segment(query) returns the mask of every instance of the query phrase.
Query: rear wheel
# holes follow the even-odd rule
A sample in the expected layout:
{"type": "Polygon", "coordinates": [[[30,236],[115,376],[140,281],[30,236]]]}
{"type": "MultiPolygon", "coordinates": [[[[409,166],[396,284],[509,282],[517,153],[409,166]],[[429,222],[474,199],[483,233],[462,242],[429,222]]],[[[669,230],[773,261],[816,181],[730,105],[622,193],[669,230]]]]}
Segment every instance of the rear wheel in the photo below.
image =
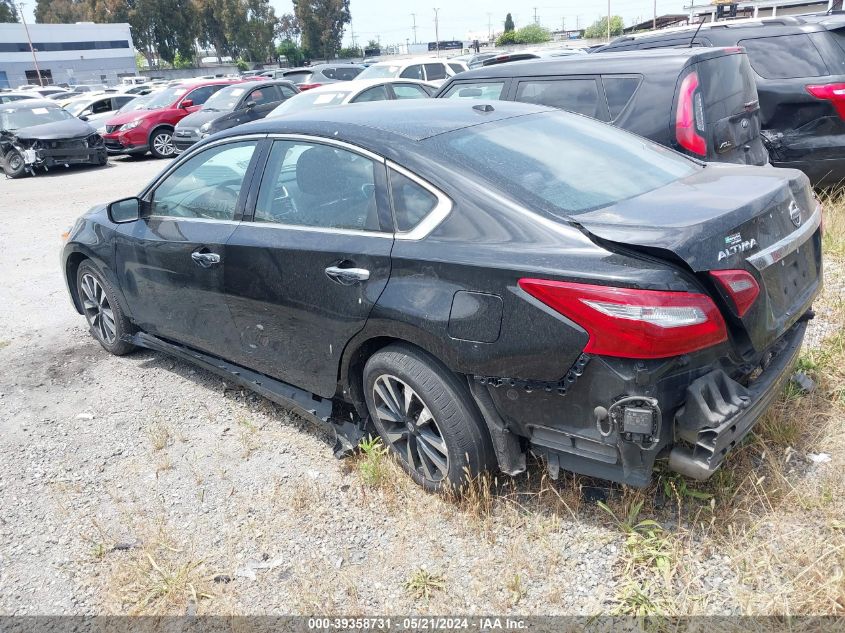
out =
{"type": "Polygon", "coordinates": [[[157,158],[169,158],[175,155],[175,147],[173,142],[172,131],[165,129],[154,131],[150,139],[150,152],[157,158]]]}
{"type": "Polygon", "coordinates": [[[446,485],[460,487],[468,475],[472,477],[493,467],[495,462],[487,429],[467,391],[454,374],[426,354],[410,346],[392,345],[373,355],[366,364],[364,371],[365,398],[374,424],[384,442],[395,454],[414,480],[428,490],[437,490],[446,485]]]}
{"type": "Polygon", "coordinates": [[[19,178],[25,175],[26,171],[24,158],[17,150],[12,149],[3,157],[3,169],[5,174],[10,178],[19,178]]]}
{"type": "Polygon", "coordinates": [[[91,332],[104,349],[118,356],[127,354],[136,347],[122,340],[123,335],[132,332],[132,325],[123,313],[116,299],[114,290],[93,265],[86,261],[79,265],[77,276],[77,290],[83,310],[91,332]]]}

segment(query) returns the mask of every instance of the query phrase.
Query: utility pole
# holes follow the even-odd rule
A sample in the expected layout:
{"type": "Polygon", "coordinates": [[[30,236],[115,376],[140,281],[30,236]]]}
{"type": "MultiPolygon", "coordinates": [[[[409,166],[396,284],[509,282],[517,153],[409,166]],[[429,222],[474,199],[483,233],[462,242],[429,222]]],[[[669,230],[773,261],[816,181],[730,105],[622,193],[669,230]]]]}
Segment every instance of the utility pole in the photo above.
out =
{"type": "Polygon", "coordinates": [[[611,15],[610,0],[608,0],[607,7],[607,38],[608,42],[610,42],[611,34],[611,28],[610,23],[611,15]]]}
{"type": "Polygon", "coordinates": [[[535,24],[539,24],[537,13],[537,7],[533,7],[534,13],[534,22],[535,24]]]}
{"type": "Polygon", "coordinates": [[[415,13],[411,13],[413,24],[412,28],[414,37],[413,36],[414,42],[414,44],[417,44],[417,28],[415,18],[415,13]]]}
{"type": "Polygon", "coordinates": [[[489,12],[487,13],[488,17],[488,42],[492,40],[492,13],[489,12]]]}
{"type": "Polygon", "coordinates": [[[19,1],[18,5],[20,10],[21,18],[26,34],[29,45],[31,51],[36,72],[39,82],[39,86],[43,87],[43,81],[37,60],[36,54],[25,19],[23,9],[24,3],[19,1]]]}
{"type": "Polygon", "coordinates": [[[653,5],[653,30],[656,30],[657,8],[657,0],[654,0],[653,5]]]}
{"type": "Polygon", "coordinates": [[[440,8],[434,8],[435,18],[436,47],[436,56],[438,57],[440,56],[439,39],[439,17],[438,13],[440,8]]]}

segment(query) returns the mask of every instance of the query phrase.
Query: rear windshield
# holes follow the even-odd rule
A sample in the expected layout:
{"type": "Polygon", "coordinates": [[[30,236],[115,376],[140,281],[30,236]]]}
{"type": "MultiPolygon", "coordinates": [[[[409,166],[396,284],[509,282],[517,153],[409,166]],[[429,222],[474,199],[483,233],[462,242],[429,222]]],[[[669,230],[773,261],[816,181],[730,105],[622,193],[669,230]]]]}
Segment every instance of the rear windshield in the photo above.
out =
{"type": "Polygon", "coordinates": [[[434,137],[426,142],[436,144],[443,155],[449,156],[463,169],[467,169],[505,191],[514,198],[561,217],[585,212],[643,194],[691,174],[700,167],[683,156],[645,139],[590,119],[561,112],[550,112],[512,118],[466,128],[434,137]]]}
{"type": "Polygon", "coordinates": [[[804,34],[787,35],[741,40],[738,44],[745,48],[750,59],[751,65],[756,73],[765,79],[781,79],[824,76],[828,74],[828,69],[818,50],[808,35],[804,34]]]}
{"type": "Polygon", "coordinates": [[[709,119],[715,120],[741,113],[746,111],[746,106],[756,105],[758,98],[755,80],[746,55],[742,54],[729,54],[699,62],[698,67],[699,72],[702,77],[702,89],[704,102],[710,113],[709,119]]]}
{"type": "Polygon", "coordinates": [[[291,81],[296,84],[306,83],[310,78],[313,73],[310,71],[300,71],[296,72],[292,72],[284,74],[284,79],[291,81]]]}
{"type": "Polygon", "coordinates": [[[317,107],[333,106],[342,104],[351,93],[349,90],[333,90],[329,91],[309,91],[300,93],[292,97],[275,108],[267,117],[274,117],[288,114],[317,107]]]}
{"type": "Polygon", "coordinates": [[[359,79],[380,79],[397,77],[403,66],[396,64],[374,64],[363,70],[357,77],[359,79]]]}

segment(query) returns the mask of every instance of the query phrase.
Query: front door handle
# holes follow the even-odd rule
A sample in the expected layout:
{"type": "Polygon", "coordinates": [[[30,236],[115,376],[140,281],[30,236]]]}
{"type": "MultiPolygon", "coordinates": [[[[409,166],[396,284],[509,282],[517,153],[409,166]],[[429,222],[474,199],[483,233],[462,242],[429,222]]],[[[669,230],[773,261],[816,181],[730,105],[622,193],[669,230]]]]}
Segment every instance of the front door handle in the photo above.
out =
{"type": "Polygon", "coordinates": [[[220,254],[209,252],[202,252],[196,251],[191,254],[191,257],[196,264],[204,268],[209,268],[219,264],[221,260],[220,254]]]}
{"type": "Polygon", "coordinates": [[[326,275],[333,281],[345,286],[350,286],[360,282],[367,281],[370,276],[370,270],[359,268],[343,268],[336,266],[332,266],[325,269],[326,275]]]}

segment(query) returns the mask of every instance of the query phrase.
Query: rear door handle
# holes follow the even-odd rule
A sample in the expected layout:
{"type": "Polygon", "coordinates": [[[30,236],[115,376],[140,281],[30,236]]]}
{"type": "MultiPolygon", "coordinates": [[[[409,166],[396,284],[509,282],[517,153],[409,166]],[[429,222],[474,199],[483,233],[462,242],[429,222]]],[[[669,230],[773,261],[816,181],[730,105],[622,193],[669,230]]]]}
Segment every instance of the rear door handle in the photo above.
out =
{"type": "Polygon", "coordinates": [[[332,266],[325,269],[326,275],[333,281],[345,286],[350,286],[360,282],[367,281],[370,276],[370,270],[359,268],[343,268],[336,266],[332,266]]]}
{"type": "Polygon", "coordinates": [[[220,254],[209,252],[202,252],[196,251],[191,254],[191,257],[196,264],[204,268],[209,268],[219,264],[221,260],[220,254]]]}

